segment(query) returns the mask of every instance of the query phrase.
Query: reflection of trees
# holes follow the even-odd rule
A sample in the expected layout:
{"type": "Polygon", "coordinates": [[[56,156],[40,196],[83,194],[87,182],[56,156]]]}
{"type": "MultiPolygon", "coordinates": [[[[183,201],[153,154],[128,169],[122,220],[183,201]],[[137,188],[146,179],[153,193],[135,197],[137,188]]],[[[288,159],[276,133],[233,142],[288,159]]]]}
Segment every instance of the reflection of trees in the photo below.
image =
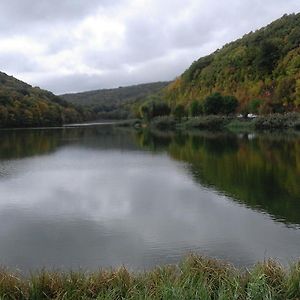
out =
{"type": "MultiPolygon", "coordinates": [[[[265,135],[260,135],[250,140],[247,135],[239,137],[231,134],[221,133],[214,133],[203,133],[187,134],[178,136],[174,135],[169,136],[169,143],[165,147],[171,157],[177,160],[188,162],[194,178],[202,184],[213,187],[250,207],[266,211],[278,219],[282,219],[286,222],[300,224],[300,141],[297,137],[265,135]]],[[[158,149],[155,145],[157,138],[147,133],[150,149],[158,149]]]]}
{"type": "Polygon", "coordinates": [[[199,132],[183,133],[177,134],[173,132],[151,132],[147,131],[135,132],[125,129],[120,130],[109,126],[99,127],[41,130],[28,130],[0,131],[0,159],[13,159],[45,154],[49,153],[65,145],[69,145],[97,150],[128,150],[147,149],[153,152],[160,151],[167,151],[171,157],[177,160],[188,162],[193,177],[203,185],[210,186],[253,208],[259,209],[269,213],[278,219],[282,219],[286,222],[300,224],[300,138],[287,135],[259,135],[252,139],[248,135],[240,136],[225,133],[199,132]]]}
{"type": "Polygon", "coordinates": [[[173,136],[174,138],[174,133],[172,132],[161,132],[159,131],[154,134],[151,132],[147,130],[143,131],[140,131],[136,133],[135,139],[137,144],[144,149],[148,149],[152,151],[154,151],[165,150],[169,145],[172,141],[173,136]]]}
{"type": "Polygon", "coordinates": [[[52,130],[26,130],[22,131],[18,130],[14,130],[10,131],[4,131],[0,132],[0,159],[9,159],[26,157],[31,156],[48,153],[52,151],[57,147],[59,143],[60,131],[52,130]]]}
{"type": "Polygon", "coordinates": [[[77,145],[75,146],[97,149],[115,149],[120,150],[125,149],[129,150],[138,149],[133,139],[129,137],[134,133],[123,130],[118,130],[110,126],[96,126],[94,127],[62,128],[50,129],[6,130],[0,131],[0,159],[8,159],[21,158],[45,154],[54,151],[59,147],[66,145],[77,145]]]}

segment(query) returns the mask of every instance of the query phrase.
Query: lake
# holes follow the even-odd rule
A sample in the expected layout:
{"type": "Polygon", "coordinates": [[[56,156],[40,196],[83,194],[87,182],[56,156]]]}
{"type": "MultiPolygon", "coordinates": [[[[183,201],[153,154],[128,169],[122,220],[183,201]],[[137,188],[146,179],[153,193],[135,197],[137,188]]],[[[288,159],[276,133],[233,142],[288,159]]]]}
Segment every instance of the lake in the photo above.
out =
{"type": "Polygon", "coordinates": [[[293,133],[243,134],[200,132],[177,133],[167,132],[141,132],[107,125],[97,126],[49,129],[8,130],[0,132],[0,264],[13,269],[18,268],[25,271],[47,268],[96,270],[101,267],[112,267],[124,265],[134,270],[144,270],[160,264],[177,263],[183,255],[192,252],[227,260],[237,266],[246,267],[272,256],[285,264],[300,257],[300,134],[293,133]]]}

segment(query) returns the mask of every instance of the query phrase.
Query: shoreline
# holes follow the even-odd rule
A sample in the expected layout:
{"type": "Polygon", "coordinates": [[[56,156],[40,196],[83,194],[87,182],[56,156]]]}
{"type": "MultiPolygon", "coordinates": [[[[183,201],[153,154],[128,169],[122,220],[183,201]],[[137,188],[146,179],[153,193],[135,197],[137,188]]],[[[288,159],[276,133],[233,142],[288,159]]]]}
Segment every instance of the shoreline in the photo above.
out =
{"type": "Polygon", "coordinates": [[[274,131],[282,131],[291,130],[300,131],[300,113],[289,113],[287,114],[273,114],[261,116],[254,118],[246,118],[217,115],[204,115],[196,117],[192,117],[184,118],[180,121],[171,116],[160,116],[147,121],[140,119],[108,120],[103,120],[88,122],[66,124],[62,124],[58,126],[16,127],[6,127],[0,128],[0,131],[15,130],[37,130],[60,129],[76,128],[98,126],[132,127],[136,129],[141,129],[145,128],[163,130],[176,130],[183,131],[198,130],[221,131],[228,130],[232,132],[251,132],[274,131]]]}
{"type": "Polygon", "coordinates": [[[27,130],[42,130],[61,129],[76,128],[94,126],[116,125],[121,125],[130,122],[130,120],[113,121],[109,121],[103,120],[104,121],[94,122],[88,122],[69,124],[64,124],[57,126],[44,126],[38,127],[40,126],[34,127],[6,127],[0,128],[0,131],[27,130]]]}
{"type": "Polygon", "coordinates": [[[163,130],[180,130],[185,131],[197,129],[202,130],[218,131],[227,130],[234,132],[239,132],[243,131],[250,132],[273,131],[280,131],[291,130],[300,131],[300,113],[289,113],[287,114],[274,114],[255,117],[257,118],[243,118],[218,115],[206,115],[195,117],[186,117],[179,120],[171,116],[160,116],[147,121],[140,120],[140,128],[149,128],[163,130]]]}

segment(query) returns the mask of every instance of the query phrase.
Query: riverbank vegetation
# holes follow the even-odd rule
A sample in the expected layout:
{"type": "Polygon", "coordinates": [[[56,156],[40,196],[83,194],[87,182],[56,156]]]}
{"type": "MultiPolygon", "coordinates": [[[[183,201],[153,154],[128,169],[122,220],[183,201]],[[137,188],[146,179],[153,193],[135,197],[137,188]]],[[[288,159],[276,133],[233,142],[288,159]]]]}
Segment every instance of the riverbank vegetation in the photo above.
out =
{"type": "Polygon", "coordinates": [[[135,122],[135,124],[139,123],[143,126],[161,130],[191,130],[195,129],[204,130],[219,130],[242,131],[250,131],[248,132],[267,130],[300,130],[300,114],[292,113],[286,114],[275,114],[253,118],[248,118],[244,119],[239,117],[232,117],[213,115],[183,118],[180,123],[174,116],[161,116],[154,118],[148,122],[140,123],[143,121],[135,122]]]}
{"type": "Polygon", "coordinates": [[[223,262],[194,255],[189,255],[178,265],[158,267],[151,271],[140,273],[131,273],[123,267],[117,270],[104,270],[92,273],[74,272],[51,272],[43,271],[32,275],[28,278],[1,270],[0,277],[0,299],[126,299],[208,299],[246,299],[274,299],[295,300],[300,298],[300,263],[294,263],[288,269],[271,260],[258,264],[250,270],[238,270],[230,265],[223,262]]]}
{"type": "Polygon", "coordinates": [[[191,129],[195,128],[200,129],[204,129],[219,130],[224,128],[245,130],[288,129],[292,128],[296,129],[300,128],[300,112],[291,112],[264,114],[258,114],[260,108],[262,103],[259,99],[255,99],[249,102],[247,106],[241,107],[237,97],[230,95],[226,95],[216,92],[208,96],[202,101],[193,100],[192,102],[186,105],[178,104],[173,107],[166,102],[161,98],[157,97],[153,97],[143,103],[139,108],[137,116],[144,121],[145,124],[160,129],[173,129],[171,128],[191,129]]]}

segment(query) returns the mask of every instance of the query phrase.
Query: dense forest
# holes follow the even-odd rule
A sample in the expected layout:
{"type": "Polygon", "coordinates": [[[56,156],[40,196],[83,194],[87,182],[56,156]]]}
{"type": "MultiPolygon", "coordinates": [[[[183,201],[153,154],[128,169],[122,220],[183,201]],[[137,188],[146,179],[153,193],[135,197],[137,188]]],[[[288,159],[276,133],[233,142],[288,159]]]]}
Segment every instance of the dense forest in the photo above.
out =
{"type": "Polygon", "coordinates": [[[149,83],[111,89],[104,89],[85,92],[70,94],[66,94],[59,96],[64,100],[71,103],[89,108],[98,118],[107,119],[125,119],[134,116],[134,112],[138,108],[139,104],[152,95],[160,94],[163,89],[170,83],[168,82],[155,82],[153,83],[149,83]]]}
{"type": "Polygon", "coordinates": [[[300,107],[300,14],[286,15],[260,30],[247,34],[242,38],[226,45],[221,49],[196,61],[179,77],[166,88],[165,97],[171,108],[179,104],[188,107],[193,103],[195,108],[205,103],[207,97],[216,96],[231,96],[238,100],[238,111],[264,114],[277,112],[281,113],[289,111],[299,111],[300,107]]]}
{"type": "Polygon", "coordinates": [[[50,92],[37,87],[33,87],[4,73],[0,72],[0,127],[25,127],[48,126],[57,126],[62,124],[83,121],[92,118],[92,114],[86,109],[78,108],[73,105],[68,103],[50,92]]]}

